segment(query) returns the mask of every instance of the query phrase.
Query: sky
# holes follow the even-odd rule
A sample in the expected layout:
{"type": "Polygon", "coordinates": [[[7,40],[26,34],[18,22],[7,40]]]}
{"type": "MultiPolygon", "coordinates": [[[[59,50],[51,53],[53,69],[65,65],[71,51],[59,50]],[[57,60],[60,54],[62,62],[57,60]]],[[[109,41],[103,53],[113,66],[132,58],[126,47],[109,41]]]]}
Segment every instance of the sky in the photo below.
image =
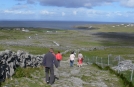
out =
{"type": "Polygon", "coordinates": [[[134,22],[134,0],[0,0],[0,20],[30,20],[34,21],[38,20],[45,21],[43,20],[52,21],[92,21],[115,22],[134,22]]]}

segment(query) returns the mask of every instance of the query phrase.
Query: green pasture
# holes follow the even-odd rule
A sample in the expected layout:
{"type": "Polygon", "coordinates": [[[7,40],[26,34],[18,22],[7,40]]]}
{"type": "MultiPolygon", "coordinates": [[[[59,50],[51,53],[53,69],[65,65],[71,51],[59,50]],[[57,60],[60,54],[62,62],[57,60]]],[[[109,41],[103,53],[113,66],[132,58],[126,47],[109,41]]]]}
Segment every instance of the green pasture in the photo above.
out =
{"type": "MultiPolygon", "coordinates": [[[[54,41],[59,42],[61,46],[60,47],[50,46],[43,47],[37,46],[28,46],[16,45],[0,44],[0,51],[6,50],[6,49],[14,51],[20,50],[28,52],[29,54],[33,54],[35,55],[42,54],[40,55],[47,53],[50,47],[53,47],[55,51],[55,54],[57,51],[61,51],[62,52],[66,50],[73,49],[87,48],[94,47],[107,47],[99,50],[97,49],[86,51],[81,51],[84,56],[84,57],[91,58],[98,56],[96,57],[100,58],[104,58],[106,59],[110,54],[110,58],[114,58],[120,55],[122,58],[126,59],[130,59],[134,61],[134,27],[124,27],[127,25],[119,25],[121,26],[113,25],[92,25],[93,27],[97,27],[97,29],[92,30],[88,29],[82,30],[63,30],[49,29],[29,28],[30,31],[28,32],[24,32],[20,30],[15,30],[14,28],[8,29],[3,29],[5,28],[0,29],[0,42],[5,41],[5,42],[15,40],[13,41],[24,40],[29,41],[28,37],[30,36],[35,38],[29,39],[32,40],[31,43],[38,44],[45,43],[45,42],[49,45],[55,45],[51,42],[54,41]]],[[[13,81],[9,80],[7,80],[4,84],[4,85],[8,85],[11,87],[15,86],[13,84],[23,86],[23,85],[28,86],[32,86],[36,87],[39,85],[42,87],[45,85],[45,87],[49,87],[49,86],[44,83],[43,83],[41,78],[44,76],[44,72],[42,68],[41,66],[41,68],[33,69],[30,68],[30,70],[26,69],[21,70],[23,69],[18,68],[18,72],[17,70],[16,73],[13,78],[15,78],[19,77],[18,79],[13,81]],[[30,71],[36,72],[37,73],[32,73],[35,76],[40,77],[40,79],[37,78],[37,80],[33,82],[31,81],[36,78],[32,77],[31,78],[31,73],[30,71]],[[38,76],[39,71],[41,71],[39,75],[38,76]],[[22,82],[23,83],[18,83],[18,82],[22,82]],[[27,72],[28,74],[24,73],[27,72]],[[25,78],[28,77],[29,79],[25,78]],[[10,83],[12,84],[8,84],[9,83],[10,83]]],[[[69,53],[63,55],[63,60],[65,60],[69,59],[70,52],[67,52],[69,53]]],[[[87,80],[85,76],[83,74],[82,79],[87,80]]],[[[126,72],[124,72],[124,73],[126,77],[128,76],[126,72]]]]}
{"type": "Polygon", "coordinates": [[[25,39],[27,35],[28,36],[35,34],[35,32],[27,32],[29,33],[17,30],[0,30],[0,40],[4,40],[4,39],[8,40],[12,40],[13,38],[13,40],[20,39],[25,39]]]}
{"type": "MultiPolygon", "coordinates": [[[[75,49],[86,48],[103,46],[107,47],[111,46],[115,46],[113,47],[102,50],[96,50],[84,52],[84,55],[86,55],[90,57],[93,56],[107,57],[108,54],[116,55],[120,55],[124,57],[125,58],[131,58],[132,60],[134,49],[133,50],[134,42],[134,37],[133,32],[134,34],[134,28],[130,26],[128,27],[124,27],[127,25],[117,25],[111,24],[113,25],[108,24],[110,25],[92,25],[93,27],[97,27],[97,29],[87,30],[65,30],[49,29],[33,28],[29,28],[29,32],[24,32],[20,30],[15,30],[15,28],[7,29],[3,29],[5,28],[0,29],[0,41],[5,41],[5,42],[13,40],[16,41],[20,40],[24,40],[28,41],[29,40],[28,38],[29,36],[34,37],[31,42],[33,44],[40,44],[42,43],[53,44],[52,41],[55,41],[61,45],[60,47],[55,47],[51,46],[55,49],[55,51],[61,50],[59,51],[64,51],[67,49],[75,49]],[[71,48],[66,48],[66,46],[68,46],[71,48]],[[65,48],[66,49],[61,49],[61,48],[65,48]],[[126,47],[129,46],[131,46],[130,47],[126,47]],[[132,45],[132,48],[129,48],[131,47],[132,45]],[[116,27],[113,27],[114,26],[116,27]]],[[[47,52],[49,47],[28,46],[24,46],[18,45],[16,46],[12,45],[8,45],[0,44],[0,51],[5,50],[7,49],[15,51],[20,50],[26,51],[32,54],[43,54],[47,52]]],[[[85,26],[89,26],[91,25],[87,25],[85,26]]]]}
{"type": "MultiPolygon", "coordinates": [[[[15,52],[18,52],[16,51],[21,50],[29,53],[30,54],[39,55],[46,54],[49,50],[49,48],[43,47],[29,46],[5,46],[1,45],[0,47],[0,51],[2,51],[7,50],[5,49],[11,50],[15,52]]],[[[61,51],[63,50],[54,49],[55,53],[59,52],[57,51],[61,51]]]]}
{"type": "Polygon", "coordinates": [[[130,59],[134,60],[133,56],[134,58],[134,48],[128,47],[109,47],[111,48],[106,48],[102,50],[100,50],[86,51],[82,52],[85,56],[90,57],[97,57],[95,56],[99,57],[106,58],[109,56],[107,55],[111,55],[111,57],[115,57],[120,55],[122,57],[125,59],[130,59]]]}

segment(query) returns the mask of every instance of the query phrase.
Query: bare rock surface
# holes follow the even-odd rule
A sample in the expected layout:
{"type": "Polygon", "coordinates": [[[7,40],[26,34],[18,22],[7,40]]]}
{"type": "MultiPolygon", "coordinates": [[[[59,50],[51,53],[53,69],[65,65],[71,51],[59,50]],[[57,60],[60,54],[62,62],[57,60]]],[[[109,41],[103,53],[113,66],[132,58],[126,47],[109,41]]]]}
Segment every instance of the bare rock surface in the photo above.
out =
{"type": "Polygon", "coordinates": [[[133,65],[132,60],[123,60],[125,61],[120,61],[118,65],[119,66],[115,66],[111,68],[113,69],[117,71],[117,70],[121,71],[125,71],[134,69],[134,63],[133,65]]]}
{"type": "Polygon", "coordinates": [[[69,65],[69,61],[62,61],[61,63],[61,67],[60,67],[57,69],[55,69],[55,75],[59,77],[59,80],[56,80],[54,84],[53,83],[52,87],[122,87],[123,85],[120,79],[114,75],[107,71],[101,70],[96,67],[92,65],[89,65],[85,64],[81,67],[77,67],[77,65],[74,65],[74,67],[70,67],[69,65]]]}

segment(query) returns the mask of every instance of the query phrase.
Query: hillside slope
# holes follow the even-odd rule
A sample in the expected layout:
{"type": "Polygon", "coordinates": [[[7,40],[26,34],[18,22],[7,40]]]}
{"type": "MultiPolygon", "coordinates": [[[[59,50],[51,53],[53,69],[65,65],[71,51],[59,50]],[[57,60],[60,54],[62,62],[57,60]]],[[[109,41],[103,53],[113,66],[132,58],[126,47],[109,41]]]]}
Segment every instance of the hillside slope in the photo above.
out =
{"type": "Polygon", "coordinates": [[[84,64],[82,67],[77,67],[76,65],[76,61],[74,67],[70,67],[69,65],[69,61],[68,60],[66,61],[61,61],[61,67],[60,67],[57,69],[55,69],[55,74],[58,78],[59,76],[59,80],[55,80],[55,83],[51,86],[50,85],[45,83],[45,81],[44,68],[42,67],[38,70],[34,71],[36,72],[31,73],[31,78],[25,77],[17,78],[13,77],[13,80],[7,79],[3,86],[1,87],[32,87],[123,87],[123,83],[121,79],[119,79],[116,75],[112,74],[108,71],[101,70],[96,67],[96,66],[84,64]]]}

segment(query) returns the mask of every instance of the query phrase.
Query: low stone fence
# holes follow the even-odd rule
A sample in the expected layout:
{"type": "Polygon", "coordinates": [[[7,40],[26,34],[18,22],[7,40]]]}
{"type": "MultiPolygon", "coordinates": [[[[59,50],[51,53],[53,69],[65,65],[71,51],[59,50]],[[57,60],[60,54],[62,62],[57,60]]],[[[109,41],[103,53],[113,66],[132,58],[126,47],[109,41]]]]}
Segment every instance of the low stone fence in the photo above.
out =
{"type": "Polygon", "coordinates": [[[7,78],[13,77],[11,76],[14,74],[17,67],[23,67],[21,68],[32,67],[37,67],[41,66],[44,55],[45,54],[41,55],[35,55],[37,56],[29,54],[26,52],[18,50],[16,53],[12,51],[8,50],[4,50],[6,51],[0,51],[0,82],[6,81],[4,80],[7,78]]]}

